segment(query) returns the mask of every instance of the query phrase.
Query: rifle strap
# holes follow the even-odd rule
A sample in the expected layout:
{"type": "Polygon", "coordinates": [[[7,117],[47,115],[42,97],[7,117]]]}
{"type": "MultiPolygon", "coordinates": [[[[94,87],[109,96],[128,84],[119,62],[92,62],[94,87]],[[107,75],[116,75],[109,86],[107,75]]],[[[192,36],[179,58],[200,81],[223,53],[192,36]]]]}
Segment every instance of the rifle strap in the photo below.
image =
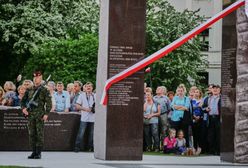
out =
{"type": "Polygon", "coordinates": [[[42,85],[40,86],[36,89],[35,89],[33,94],[32,97],[35,102],[36,100],[39,95],[40,94],[42,85]],[[35,92],[37,91],[37,93],[35,92]],[[36,93],[36,96],[35,94],[36,93]]]}

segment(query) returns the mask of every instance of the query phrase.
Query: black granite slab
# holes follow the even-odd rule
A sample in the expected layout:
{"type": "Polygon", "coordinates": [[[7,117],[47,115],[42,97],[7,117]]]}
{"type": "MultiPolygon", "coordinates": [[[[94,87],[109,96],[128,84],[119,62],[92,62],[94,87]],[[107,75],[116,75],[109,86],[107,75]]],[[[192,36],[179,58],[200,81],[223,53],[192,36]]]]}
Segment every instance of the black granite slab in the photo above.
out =
{"type": "MultiPolygon", "coordinates": [[[[49,120],[45,123],[44,134],[44,150],[57,151],[68,151],[73,150],[74,145],[77,132],[79,127],[80,121],[80,113],[49,113],[49,120]]],[[[15,151],[30,150],[28,138],[27,120],[21,113],[21,109],[2,109],[0,112],[0,151],[15,151]]]]}
{"type": "Polygon", "coordinates": [[[234,162],[234,139],[235,125],[236,91],[237,74],[236,61],[237,44],[236,23],[236,11],[227,16],[223,19],[222,32],[222,59],[221,74],[222,96],[222,100],[221,105],[222,103],[221,114],[221,141],[220,145],[221,155],[221,160],[230,162],[234,162]]]}
{"type": "MultiPolygon", "coordinates": [[[[106,160],[142,160],[143,136],[143,98],[144,74],[142,70],[119,82],[111,87],[108,93],[109,99],[107,107],[107,118],[106,125],[107,123],[106,134],[106,160]]],[[[123,1],[110,0],[109,9],[109,34],[108,57],[108,78],[129,67],[145,57],[145,24],[146,0],[121,0],[123,1]]]]}

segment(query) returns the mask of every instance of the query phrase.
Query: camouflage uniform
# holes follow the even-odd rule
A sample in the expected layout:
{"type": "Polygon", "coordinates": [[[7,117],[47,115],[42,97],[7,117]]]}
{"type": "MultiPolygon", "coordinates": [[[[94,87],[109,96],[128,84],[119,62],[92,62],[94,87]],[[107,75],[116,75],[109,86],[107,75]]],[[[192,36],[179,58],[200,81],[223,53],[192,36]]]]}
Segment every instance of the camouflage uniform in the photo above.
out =
{"type": "MultiPolygon", "coordinates": [[[[43,119],[42,119],[44,115],[48,115],[52,107],[51,96],[48,90],[43,86],[40,87],[42,87],[39,92],[35,100],[38,104],[38,106],[37,107],[33,107],[29,110],[27,111],[29,112],[28,119],[28,124],[29,138],[30,144],[33,149],[39,147],[37,148],[42,148],[44,140],[44,123],[43,119]]],[[[26,106],[30,99],[32,99],[33,95],[38,87],[34,87],[26,91],[24,96],[22,99],[21,104],[22,108],[26,108],[26,106]]]]}

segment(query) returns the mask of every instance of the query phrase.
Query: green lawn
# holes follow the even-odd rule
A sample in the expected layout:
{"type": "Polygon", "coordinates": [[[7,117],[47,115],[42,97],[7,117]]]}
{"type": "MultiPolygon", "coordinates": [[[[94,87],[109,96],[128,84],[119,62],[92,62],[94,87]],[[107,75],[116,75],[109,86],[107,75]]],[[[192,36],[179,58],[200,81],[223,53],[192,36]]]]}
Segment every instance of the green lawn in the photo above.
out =
{"type": "Polygon", "coordinates": [[[161,152],[143,152],[144,155],[152,155],[165,156],[172,156],[176,154],[165,154],[161,152]]]}
{"type": "Polygon", "coordinates": [[[0,165],[0,168],[27,168],[29,167],[17,166],[4,166],[0,165]]]}

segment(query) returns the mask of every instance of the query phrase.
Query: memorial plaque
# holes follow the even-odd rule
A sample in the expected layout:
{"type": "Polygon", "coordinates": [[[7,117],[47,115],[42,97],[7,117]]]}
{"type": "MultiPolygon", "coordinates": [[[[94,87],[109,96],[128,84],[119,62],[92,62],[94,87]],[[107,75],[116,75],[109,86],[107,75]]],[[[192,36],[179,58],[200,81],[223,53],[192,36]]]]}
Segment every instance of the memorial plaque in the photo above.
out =
{"type": "MultiPolygon", "coordinates": [[[[44,134],[44,150],[55,151],[70,151],[74,149],[74,145],[76,137],[80,122],[80,113],[76,113],[72,112],[73,113],[49,113],[49,120],[45,123],[44,134]]],[[[2,109],[0,112],[0,151],[11,151],[11,150],[15,151],[30,150],[28,135],[27,125],[28,121],[22,114],[20,109],[2,109]]]]}
{"type": "MultiPolygon", "coordinates": [[[[236,11],[227,16],[223,19],[222,34],[222,58],[221,75],[222,95],[221,93],[222,98],[221,119],[221,141],[220,145],[221,155],[221,160],[226,161],[233,162],[234,158],[234,136],[235,118],[236,96],[236,83],[237,79],[236,58],[237,45],[236,24],[236,11]]],[[[230,4],[231,3],[225,4],[224,8],[230,4]]]]}
{"type": "MultiPolygon", "coordinates": [[[[96,106],[95,139],[95,157],[100,159],[111,160],[142,160],[143,144],[143,97],[144,75],[142,70],[125,79],[113,85],[108,92],[108,104],[106,108],[98,106],[96,106]],[[104,138],[103,142],[100,134],[104,138]]],[[[103,88],[103,84],[107,79],[124,70],[144,58],[145,46],[145,24],[146,0],[126,0],[120,1],[110,0],[108,1],[102,1],[101,8],[100,41],[100,45],[98,61],[97,94],[102,94],[103,88]],[[104,11],[110,15],[108,17],[103,11],[104,11]]],[[[97,101],[99,102],[101,96],[97,95],[97,101]]]]}

